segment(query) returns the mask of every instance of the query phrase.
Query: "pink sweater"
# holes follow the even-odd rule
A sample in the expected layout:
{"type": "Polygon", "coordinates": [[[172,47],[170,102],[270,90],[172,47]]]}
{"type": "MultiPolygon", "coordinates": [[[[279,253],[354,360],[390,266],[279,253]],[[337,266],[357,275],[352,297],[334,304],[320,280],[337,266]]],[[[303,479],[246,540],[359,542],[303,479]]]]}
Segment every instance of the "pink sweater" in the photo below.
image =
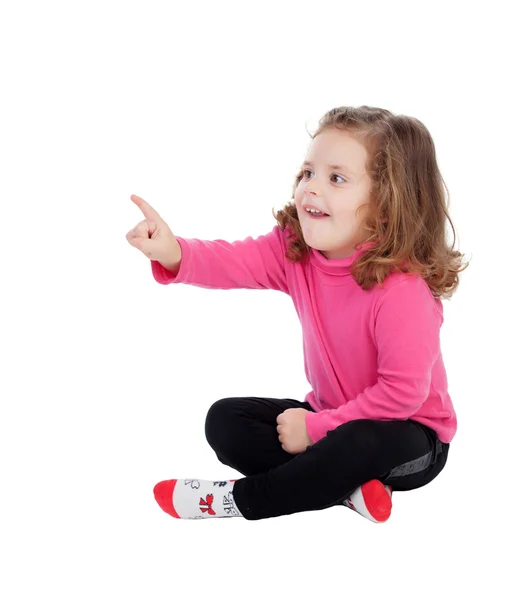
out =
{"type": "Polygon", "coordinates": [[[395,273],[389,275],[380,289],[377,283],[371,290],[363,291],[349,272],[349,266],[366,245],[348,258],[328,260],[317,250],[311,248],[309,260],[293,263],[285,258],[287,229],[282,232],[276,224],[268,234],[231,243],[221,240],[208,241],[176,237],[183,250],[179,273],[174,276],[155,261],[151,261],[153,277],[161,284],[182,283],[210,289],[273,289],[291,296],[302,326],[305,373],[311,389],[304,398],[317,412],[307,411],[306,420],[308,434],[314,443],[341,424],[355,419],[394,420],[412,419],[433,429],[442,442],[450,442],[456,433],[457,419],[448,390],[448,384],[440,346],[440,329],[443,322],[443,308],[440,300],[434,298],[425,281],[418,275],[395,273]]]}

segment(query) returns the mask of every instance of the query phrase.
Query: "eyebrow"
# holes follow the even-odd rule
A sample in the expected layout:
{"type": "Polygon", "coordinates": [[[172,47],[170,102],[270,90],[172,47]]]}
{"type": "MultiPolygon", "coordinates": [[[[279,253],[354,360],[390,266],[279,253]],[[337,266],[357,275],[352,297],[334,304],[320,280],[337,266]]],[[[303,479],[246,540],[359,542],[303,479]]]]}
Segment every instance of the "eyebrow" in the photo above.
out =
{"type": "MultiPolygon", "coordinates": [[[[335,169],[345,171],[354,174],[354,172],[352,171],[347,167],[343,165],[338,165],[334,164],[336,165],[329,165],[327,166],[331,169],[335,169]]],[[[304,161],[301,166],[309,166],[313,167],[313,163],[310,161],[304,161]]]]}

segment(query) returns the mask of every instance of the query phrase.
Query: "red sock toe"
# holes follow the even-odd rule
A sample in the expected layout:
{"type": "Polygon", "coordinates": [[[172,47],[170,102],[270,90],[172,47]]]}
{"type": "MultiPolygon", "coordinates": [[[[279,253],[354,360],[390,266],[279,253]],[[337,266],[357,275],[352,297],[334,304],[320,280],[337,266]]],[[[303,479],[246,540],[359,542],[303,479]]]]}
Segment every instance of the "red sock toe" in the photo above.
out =
{"type": "Polygon", "coordinates": [[[386,521],[390,517],[392,506],[391,496],[379,480],[372,480],[365,483],[361,486],[362,493],[366,507],[374,519],[380,522],[386,521]]]}
{"type": "Polygon", "coordinates": [[[162,509],[162,510],[176,518],[180,518],[175,509],[173,503],[173,493],[177,480],[165,480],[167,481],[162,481],[156,484],[154,488],[154,495],[157,502],[162,509]]]}

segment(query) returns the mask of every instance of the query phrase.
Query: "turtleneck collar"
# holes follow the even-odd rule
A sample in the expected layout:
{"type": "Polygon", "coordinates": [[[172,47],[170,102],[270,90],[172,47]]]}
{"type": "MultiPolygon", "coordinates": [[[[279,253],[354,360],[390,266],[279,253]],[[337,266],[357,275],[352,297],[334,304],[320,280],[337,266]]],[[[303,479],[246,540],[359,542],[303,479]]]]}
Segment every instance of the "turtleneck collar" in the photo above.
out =
{"type": "Polygon", "coordinates": [[[339,259],[328,259],[318,250],[311,247],[309,257],[312,265],[319,270],[329,275],[336,276],[349,275],[351,277],[350,268],[354,261],[364,252],[376,244],[372,242],[365,242],[351,255],[347,257],[339,259]]]}

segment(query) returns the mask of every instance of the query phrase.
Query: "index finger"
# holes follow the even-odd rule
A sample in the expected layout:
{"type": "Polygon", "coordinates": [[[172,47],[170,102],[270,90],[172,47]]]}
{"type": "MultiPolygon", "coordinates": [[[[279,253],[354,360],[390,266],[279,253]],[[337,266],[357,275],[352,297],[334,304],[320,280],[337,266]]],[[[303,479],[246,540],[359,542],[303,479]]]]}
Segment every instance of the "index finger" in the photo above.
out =
{"type": "Polygon", "coordinates": [[[131,195],[132,200],[140,209],[146,218],[152,220],[162,220],[160,216],[155,209],[144,200],[140,197],[135,195],[131,195]]]}

